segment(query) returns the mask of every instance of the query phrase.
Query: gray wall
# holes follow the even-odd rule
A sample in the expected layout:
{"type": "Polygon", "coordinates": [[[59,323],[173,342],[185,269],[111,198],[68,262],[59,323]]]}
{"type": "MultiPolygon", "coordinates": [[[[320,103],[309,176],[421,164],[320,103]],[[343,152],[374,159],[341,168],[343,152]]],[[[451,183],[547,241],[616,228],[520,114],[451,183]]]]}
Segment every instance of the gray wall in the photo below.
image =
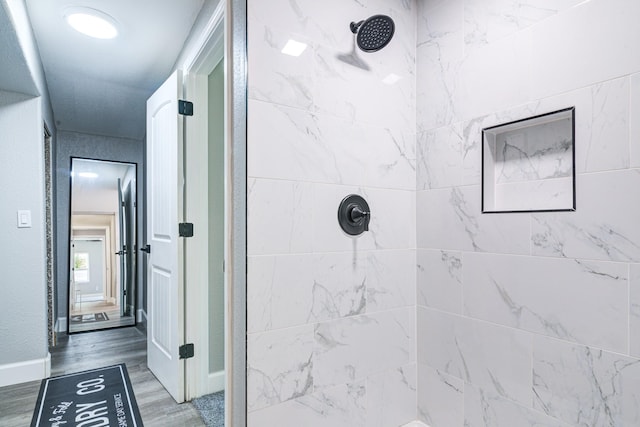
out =
{"type": "MultiPolygon", "coordinates": [[[[0,259],[2,271],[0,307],[0,337],[4,349],[0,353],[0,365],[45,358],[47,354],[46,327],[46,299],[44,201],[43,121],[53,133],[55,128],[42,66],[23,2],[9,2],[1,0],[0,8],[0,87],[7,92],[0,92],[0,159],[2,163],[0,178],[5,185],[0,195],[0,259]],[[16,212],[19,208],[32,210],[32,229],[16,229],[16,212]],[[25,92],[29,97],[11,92],[25,92]]],[[[29,375],[35,379],[46,375],[43,370],[29,375]]],[[[55,137],[51,142],[55,148],[55,137]]]]}
{"type": "MultiPolygon", "coordinates": [[[[56,275],[58,318],[65,318],[67,314],[68,303],[69,229],[70,205],[70,179],[71,157],[78,157],[112,161],[128,162],[137,164],[137,195],[143,195],[143,178],[145,174],[144,161],[144,141],[93,135],[64,131],[57,132],[56,168],[56,203],[55,210],[57,214],[56,275]]],[[[143,197],[138,197],[137,206],[137,243],[139,248],[143,243],[142,226],[144,222],[144,201],[143,197]]],[[[142,270],[144,266],[144,259],[138,252],[138,280],[137,301],[145,301],[144,286],[142,279],[142,270]]]]}
{"type": "Polygon", "coordinates": [[[0,180],[3,184],[0,194],[0,267],[2,272],[0,282],[1,293],[0,302],[0,339],[2,343],[0,354],[0,365],[45,358],[47,353],[46,328],[45,232],[44,227],[44,201],[42,125],[40,113],[40,99],[25,95],[0,91],[0,158],[3,164],[0,170],[0,180]],[[17,210],[31,210],[32,228],[17,228],[17,210]]]}

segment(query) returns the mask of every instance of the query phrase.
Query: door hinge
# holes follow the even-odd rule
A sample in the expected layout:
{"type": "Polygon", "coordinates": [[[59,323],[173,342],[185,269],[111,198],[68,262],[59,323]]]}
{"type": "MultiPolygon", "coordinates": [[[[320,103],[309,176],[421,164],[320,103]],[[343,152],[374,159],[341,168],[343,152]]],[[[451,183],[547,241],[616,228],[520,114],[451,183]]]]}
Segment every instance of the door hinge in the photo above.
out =
{"type": "Polygon", "coordinates": [[[179,347],[179,358],[182,359],[186,359],[194,357],[194,344],[190,343],[191,344],[185,344],[179,347]]]}
{"type": "Polygon", "coordinates": [[[179,109],[179,113],[180,115],[189,116],[193,116],[193,103],[188,101],[183,100],[179,100],[178,103],[179,109]]]}
{"type": "Polygon", "coordinates": [[[182,237],[193,237],[194,233],[193,228],[193,223],[179,223],[179,236],[182,237]]]}

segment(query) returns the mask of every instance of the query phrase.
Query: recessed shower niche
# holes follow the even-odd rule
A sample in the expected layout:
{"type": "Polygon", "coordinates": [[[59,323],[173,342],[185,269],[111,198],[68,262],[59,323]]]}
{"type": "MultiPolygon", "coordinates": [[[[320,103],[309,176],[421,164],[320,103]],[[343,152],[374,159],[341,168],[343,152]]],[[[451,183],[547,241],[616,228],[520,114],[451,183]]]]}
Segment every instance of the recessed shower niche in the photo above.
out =
{"type": "Polygon", "coordinates": [[[571,211],[575,210],[575,107],[560,110],[482,129],[482,213],[518,212],[571,211]]]}

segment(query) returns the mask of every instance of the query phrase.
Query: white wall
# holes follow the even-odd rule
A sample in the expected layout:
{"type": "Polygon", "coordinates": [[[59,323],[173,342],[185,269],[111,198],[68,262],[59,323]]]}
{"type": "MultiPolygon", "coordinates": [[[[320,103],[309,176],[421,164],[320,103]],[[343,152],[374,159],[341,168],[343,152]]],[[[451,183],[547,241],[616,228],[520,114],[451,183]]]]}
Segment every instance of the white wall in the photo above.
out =
{"type": "Polygon", "coordinates": [[[415,131],[415,8],[412,1],[390,0],[355,1],[333,0],[271,1],[249,0],[248,5],[249,98],[248,113],[248,369],[247,387],[248,423],[249,427],[296,425],[364,427],[400,425],[415,419],[415,131]],[[396,22],[396,33],[390,44],[381,52],[357,55],[371,68],[367,71],[336,59],[353,51],[353,36],[348,23],[380,13],[390,14],[396,22]],[[366,196],[372,211],[370,231],[358,238],[349,238],[338,226],[337,211],[340,201],[351,192],[366,196]],[[309,45],[300,57],[284,56],[281,51],[289,37],[309,45]],[[402,78],[393,86],[381,82],[392,72],[402,78]]]}
{"type": "Polygon", "coordinates": [[[0,386],[13,383],[43,378],[47,374],[46,298],[44,208],[42,109],[39,98],[8,92],[0,92],[0,158],[3,164],[0,170],[0,182],[4,182],[0,196],[0,259],[2,273],[0,307],[0,338],[3,349],[0,353],[0,386]],[[27,210],[31,212],[32,228],[17,228],[17,210],[27,210]],[[19,368],[26,365],[30,366],[25,373],[19,368]]]}
{"type": "Polygon", "coordinates": [[[550,1],[419,0],[417,58],[418,93],[417,106],[418,151],[417,206],[418,279],[418,403],[420,419],[432,427],[613,425],[622,426],[640,425],[640,338],[640,226],[640,73],[640,56],[638,52],[640,4],[634,0],[550,1]],[[480,134],[481,128],[575,105],[576,111],[577,211],[560,213],[480,214],[480,134]]]}
{"type": "Polygon", "coordinates": [[[105,241],[89,240],[85,240],[74,238],[74,253],[87,253],[89,258],[89,280],[86,282],[75,282],[76,286],[76,290],[80,291],[82,296],[89,294],[102,294],[105,290],[105,241]]]}

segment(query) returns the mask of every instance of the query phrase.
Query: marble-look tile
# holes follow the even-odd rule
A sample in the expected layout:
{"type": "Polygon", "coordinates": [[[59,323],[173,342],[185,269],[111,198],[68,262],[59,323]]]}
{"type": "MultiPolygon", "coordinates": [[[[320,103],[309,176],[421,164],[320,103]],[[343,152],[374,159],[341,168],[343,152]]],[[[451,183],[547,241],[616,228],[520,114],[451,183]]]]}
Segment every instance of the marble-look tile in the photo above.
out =
{"type": "Polygon", "coordinates": [[[318,252],[345,251],[357,251],[377,249],[406,249],[415,247],[415,192],[406,190],[395,190],[316,184],[314,186],[312,207],[313,215],[313,224],[311,231],[313,235],[313,251],[318,252]],[[371,215],[369,230],[358,236],[351,236],[347,234],[340,228],[337,218],[337,211],[340,203],[347,195],[356,193],[360,195],[366,199],[370,207],[371,215]],[[402,220],[398,220],[398,212],[401,212],[402,220]]]}
{"type": "Polygon", "coordinates": [[[532,251],[534,255],[619,261],[640,262],[640,229],[637,225],[636,218],[640,217],[640,194],[637,190],[640,185],[640,169],[592,174],[578,175],[576,185],[577,208],[576,212],[542,213],[532,215],[532,251]]]}
{"type": "Polygon", "coordinates": [[[367,255],[366,282],[366,313],[402,307],[415,306],[416,274],[415,275],[416,256],[415,249],[407,250],[373,251],[367,255]]]}
{"type": "Polygon", "coordinates": [[[635,72],[640,71],[640,56],[636,54],[636,46],[628,40],[640,40],[640,28],[635,21],[640,14],[640,3],[626,0],[595,0],[582,3],[578,6],[544,20],[531,28],[533,35],[532,83],[534,100],[572,90],[635,72]]]}
{"type": "Polygon", "coordinates": [[[248,42],[249,58],[249,94],[251,98],[333,115],[360,122],[413,130],[415,126],[415,24],[413,2],[397,1],[391,5],[387,2],[377,2],[365,7],[356,1],[323,3],[322,8],[307,2],[283,2],[279,0],[268,6],[252,5],[250,9],[248,42]],[[386,13],[397,21],[394,36],[388,46],[372,56],[355,49],[354,37],[349,28],[349,22],[367,18],[374,13],[386,13]],[[288,57],[279,51],[290,38],[309,45],[301,57],[288,57]],[[383,80],[392,73],[402,78],[394,84],[386,84],[383,80]],[[342,16],[352,16],[344,20],[336,19],[334,14],[327,12],[333,8],[340,10],[342,16]]]}
{"type": "MultiPolygon", "coordinates": [[[[365,166],[365,175],[362,182],[369,187],[393,189],[415,190],[416,174],[416,149],[415,145],[416,137],[414,133],[395,131],[389,128],[382,128],[364,125],[360,137],[364,142],[358,147],[354,157],[361,159],[365,166]]],[[[346,140],[345,145],[350,144],[346,140]]]]}
{"type": "Polygon", "coordinates": [[[418,364],[424,364],[475,385],[494,392],[504,397],[527,405],[531,405],[531,338],[530,334],[510,328],[503,327],[418,306],[417,312],[418,320],[418,364]]]}
{"type": "Polygon", "coordinates": [[[492,153],[485,153],[494,157],[494,179],[496,184],[513,183],[525,181],[547,180],[555,178],[570,177],[573,171],[573,122],[570,116],[563,116],[564,118],[545,123],[540,123],[530,127],[524,127],[509,131],[494,130],[493,134],[495,139],[492,153]]]}
{"type": "Polygon", "coordinates": [[[284,403],[248,413],[247,422],[247,427],[273,427],[294,426],[302,424],[306,427],[367,427],[366,420],[366,394],[365,381],[351,384],[345,384],[315,392],[284,403]]]}
{"type": "Polygon", "coordinates": [[[418,418],[431,427],[463,427],[464,419],[464,398],[465,386],[463,381],[455,377],[434,369],[426,365],[419,364],[418,367],[418,418]]]}
{"type": "Polygon", "coordinates": [[[416,82],[417,99],[416,104],[416,131],[420,133],[451,124],[456,122],[458,117],[458,107],[455,102],[457,89],[459,85],[458,76],[462,61],[463,44],[462,33],[441,39],[435,43],[419,45],[417,49],[416,63],[420,74],[416,82]]]}
{"type": "Polygon", "coordinates": [[[342,119],[260,101],[249,100],[249,113],[254,119],[248,129],[248,168],[250,176],[255,177],[354,185],[414,190],[415,186],[415,134],[407,133],[342,119]]]}
{"type": "Polygon", "coordinates": [[[416,419],[416,381],[417,369],[415,363],[386,372],[368,377],[366,381],[367,408],[366,415],[366,427],[382,427],[403,425],[409,421],[416,419]]]}
{"type": "Polygon", "coordinates": [[[554,417],[576,426],[618,426],[623,427],[640,425],[640,360],[600,350],[537,336],[534,340],[533,367],[533,377],[534,407],[554,417]]]}
{"type": "Polygon", "coordinates": [[[443,39],[455,35],[462,35],[464,24],[464,0],[421,0],[417,2],[417,41],[418,45],[429,44],[434,44],[443,39]]]}
{"type": "Polygon", "coordinates": [[[248,129],[248,171],[251,177],[256,177],[345,184],[357,184],[363,181],[365,173],[365,161],[359,155],[366,141],[359,126],[351,122],[329,117],[324,117],[302,110],[254,100],[248,102],[249,114],[253,118],[248,129]]]}
{"type": "Polygon", "coordinates": [[[339,53],[336,49],[320,46],[315,49],[315,71],[316,86],[313,91],[314,95],[314,109],[320,113],[333,115],[366,124],[396,129],[401,129],[412,132],[415,127],[415,39],[403,40],[396,33],[390,43],[383,49],[370,56],[358,50],[354,52],[351,44],[339,53]],[[392,74],[399,78],[394,82],[385,83],[385,79],[392,74]],[[354,57],[358,58],[356,63],[354,57]]]}
{"type": "MultiPolygon", "coordinates": [[[[369,265],[367,254],[359,253],[354,254],[346,252],[344,253],[334,253],[314,254],[313,259],[313,266],[309,266],[313,276],[313,285],[309,294],[311,301],[311,312],[308,316],[309,320],[315,322],[357,315],[365,312],[367,303],[368,281],[367,277],[369,265]]],[[[280,308],[285,311],[289,309],[284,306],[280,308]]]]}
{"type": "Polygon", "coordinates": [[[462,253],[456,251],[418,250],[417,255],[417,304],[457,314],[462,314],[462,266],[463,260],[462,253]]]}
{"type": "Polygon", "coordinates": [[[392,190],[372,188],[365,188],[364,195],[368,202],[371,210],[370,233],[373,240],[375,249],[415,249],[416,241],[415,229],[416,219],[416,208],[415,191],[392,190]]]}
{"type": "Polygon", "coordinates": [[[418,365],[426,365],[459,378],[463,380],[464,376],[460,355],[458,340],[459,332],[462,327],[462,318],[459,316],[419,306],[418,305],[416,314],[417,318],[417,361],[418,365]]]}
{"type": "Polygon", "coordinates": [[[630,93],[629,116],[629,139],[630,161],[630,166],[634,168],[640,167],[640,86],[640,73],[637,73],[630,76],[630,93]]]}
{"type": "Polygon", "coordinates": [[[468,0],[465,3],[464,15],[465,29],[465,42],[467,50],[478,48],[504,37],[513,34],[547,18],[580,2],[580,0],[468,0]]]}
{"type": "MultiPolygon", "coordinates": [[[[283,328],[361,314],[366,311],[367,295],[381,287],[377,280],[373,280],[373,287],[370,291],[367,282],[367,276],[376,277],[378,270],[367,271],[371,266],[368,253],[356,254],[346,252],[338,253],[265,256],[253,256],[248,259],[248,333],[283,328]]],[[[405,294],[410,294],[411,290],[406,290],[402,294],[398,288],[387,289],[390,299],[394,296],[399,299],[405,294]]],[[[407,299],[402,305],[408,305],[411,299],[407,299]]]]}
{"type": "MultiPolygon", "coordinates": [[[[268,24],[276,28],[286,30],[293,34],[305,34],[310,38],[328,46],[339,48],[351,45],[354,36],[349,29],[349,22],[364,19],[376,13],[383,13],[392,14],[397,26],[406,29],[406,37],[410,35],[412,27],[411,22],[416,12],[414,2],[403,0],[372,0],[365,3],[355,0],[327,0],[321,3],[310,1],[271,0],[267,3],[260,1],[249,1],[247,12],[249,18],[263,24],[268,24]],[[336,9],[348,19],[336,19],[336,9]]],[[[404,36],[404,32],[399,33],[404,36]]]]}
{"type": "Polygon", "coordinates": [[[518,107],[474,118],[464,123],[462,148],[463,158],[463,185],[480,184],[481,164],[481,129],[509,122],[570,107],[575,107],[575,140],[576,172],[581,173],[626,168],[629,164],[629,153],[627,124],[629,115],[628,99],[629,80],[627,77],[601,83],[522,105],[518,107]]]}
{"type": "Polygon", "coordinates": [[[310,225],[312,221],[312,210],[308,208],[313,205],[313,185],[304,183],[291,181],[283,181],[260,179],[249,179],[247,193],[247,213],[248,255],[293,253],[310,252],[312,247],[312,231],[310,225]]]}
{"type": "Polygon", "coordinates": [[[299,108],[310,111],[315,110],[315,73],[314,69],[315,63],[313,44],[312,40],[301,34],[292,35],[284,31],[279,31],[269,25],[262,24],[256,21],[248,20],[247,41],[248,49],[251,53],[248,57],[248,98],[299,108]],[[298,42],[309,45],[301,55],[296,57],[282,54],[282,50],[290,38],[298,42]]]}
{"type": "Polygon", "coordinates": [[[630,264],[629,269],[629,322],[629,354],[636,357],[640,357],[640,264],[630,264]]]}
{"type": "Polygon", "coordinates": [[[529,254],[530,250],[529,219],[529,214],[482,214],[480,204],[480,186],[467,186],[448,189],[439,189],[417,192],[417,236],[419,248],[426,248],[521,254],[529,254]]]}
{"type": "Polygon", "coordinates": [[[578,172],[585,172],[615,169],[623,169],[629,167],[629,111],[630,83],[629,78],[620,78],[591,86],[589,92],[590,105],[586,107],[584,112],[576,110],[576,115],[580,120],[580,126],[586,126],[589,132],[588,139],[576,139],[576,160],[578,172]],[[582,117],[578,115],[591,113],[590,117],[582,117]],[[585,118],[587,123],[583,125],[585,118]]]}
{"type": "Polygon", "coordinates": [[[484,209],[487,211],[519,211],[524,212],[529,211],[552,210],[568,210],[574,208],[574,181],[572,177],[516,182],[495,185],[493,188],[493,202],[488,198],[485,199],[484,209]]]}
{"type": "Polygon", "coordinates": [[[415,312],[411,307],[353,317],[317,324],[315,328],[315,344],[313,369],[314,385],[316,389],[359,380],[375,373],[386,371],[415,362],[415,312]]]}
{"type": "Polygon", "coordinates": [[[248,335],[247,342],[248,353],[247,360],[247,409],[251,411],[270,406],[311,393],[314,387],[313,368],[314,370],[313,351],[314,341],[312,324],[299,327],[248,335]]]}
{"type": "Polygon", "coordinates": [[[548,416],[543,413],[531,408],[529,405],[525,406],[499,396],[495,393],[466,384],[464,392],[464,427],[513,427],[517,426],[544,427],[570,427],[570,425],[554,418],[548,416]]]}
{"type": "Polygon", "coordinates": [[[622,352],[627,348],[628,311],[627,294],[627,265],[604,262],[470,253],[465,255],[463,270],[464,309],[466,315],[496,323],[571,341],[622,352]],[[576,300],[578,294],[577,304],[568,304],[568,301],[576,300]]]}
{"type": "Polygon", "coordinates": [[[456,90],[454,94],[455,109],[460,121],[465,121],[497,111],[503,110],[532,101],[530,85],[532,64],[531,51],[531,30],[524,30],[509,37],[500,39],[479,49],[467,53],[460,65],[456,90]]]}
{"type": "Polygon", "coordinates": [[[351,236],[347,234],[340,228],[337,217],[337,211],[341,201],[350,194],[357,194],[363,196],[368,202],[371,208],[371,202],[362,188],[351,186],[345,186],[314,184],[313,189],[313,200],[310,206],[313,217],[313,222],[309,228],[312,235],[312,247],[314,252],[318,253],[340,251],[358,252],[375,249],[375,236],[371,232],[371,228],[378,219],[375,212],[371,216],[370,231],[357,236],[351,236]]]}
{"type": "Polygon", "coordinates": [[[316,293],[313,270],[316,258],[313,254],[299,255],[255,256],[248,257],[247,285],[247,332],[251,333],[306,324],[309,320],[313,307],[312,295],[316,293]]]}
{"type": "Polygon", "coordinates": [[[461,124],[455,124],[419,134],[416,142],[418,155],[417,162],[417,190],[458,186],[462,184],[462,142],[463,136],[461,124]]]}

